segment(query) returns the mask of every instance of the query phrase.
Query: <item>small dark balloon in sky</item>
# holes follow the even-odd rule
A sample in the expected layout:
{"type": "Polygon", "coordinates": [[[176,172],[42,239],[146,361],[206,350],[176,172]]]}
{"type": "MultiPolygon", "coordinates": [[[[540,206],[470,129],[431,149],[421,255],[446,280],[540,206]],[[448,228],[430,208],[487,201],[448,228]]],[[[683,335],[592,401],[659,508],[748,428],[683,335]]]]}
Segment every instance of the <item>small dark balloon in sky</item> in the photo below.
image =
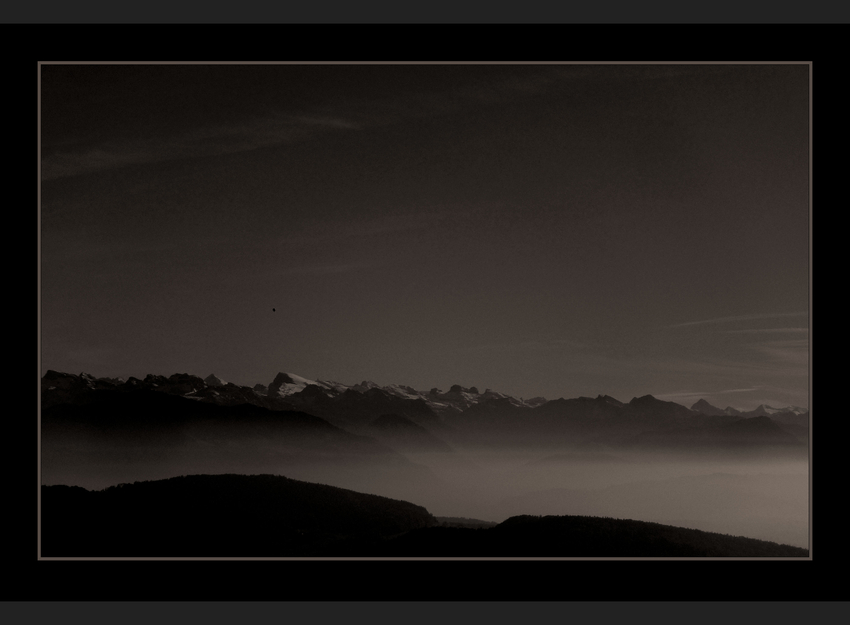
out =
{"type": "Polygon", "coordinates": [[[275,308],[272,309],[274,313],[276,310],[275,308]]]}

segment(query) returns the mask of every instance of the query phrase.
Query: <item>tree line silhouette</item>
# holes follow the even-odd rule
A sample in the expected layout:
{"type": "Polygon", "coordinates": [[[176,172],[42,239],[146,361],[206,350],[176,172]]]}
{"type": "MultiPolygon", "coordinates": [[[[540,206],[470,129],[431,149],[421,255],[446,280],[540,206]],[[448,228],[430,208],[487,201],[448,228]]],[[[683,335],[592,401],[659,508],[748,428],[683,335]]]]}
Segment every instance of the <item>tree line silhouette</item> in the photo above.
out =
{"type": "Polygon", "coordinates": [[[98,492],[70,486],[42,486],[42,555],[80,557],[268,557],[281,556],[376,557],[807,557],[808,550],[759,540],[637,521],[583,516],[515,516],[491,528],[472,528],[438,522],[426,509],[413,503],[270,475],[229,475],[182,476],[165,480],[117,485],[98,492]]]}

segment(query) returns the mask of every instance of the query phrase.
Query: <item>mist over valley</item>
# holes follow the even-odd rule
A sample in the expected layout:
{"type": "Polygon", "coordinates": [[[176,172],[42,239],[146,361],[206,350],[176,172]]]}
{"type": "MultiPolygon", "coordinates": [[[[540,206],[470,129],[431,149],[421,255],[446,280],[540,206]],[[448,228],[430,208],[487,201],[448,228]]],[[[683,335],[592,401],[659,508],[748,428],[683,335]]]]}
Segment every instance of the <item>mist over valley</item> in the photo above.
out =
{"type": "MultiPolygon", "coordinates": [[[[527,403],[503,394],[457,386],[448,392],[419,392],[407,387],[306,382],[286,388],[281,384],[241,386],[185,374],[118,380],[49,371],[42,380],[42,483],[101,490],[118,485],[192,475],[267,474],[410,502],[438,517],[463,517],[496,524],[522,515],[603,517],[636,520],[746,537],[808,548],[808,445],[785,428],[782,419],[798,424],[809,415],[786,410],[763,416],[764,409],[721,417],[646,396],[625,403],[606,396],[527,403]]],[[[278,374],[276,381],[297,376],[278,374]]]]}
{"type": "Polygon", "coordinates": [[[811,546],[811,62],[279,62],[39,62],[39,535],[42,557],[248,557],[808,557],[811,546]]]}

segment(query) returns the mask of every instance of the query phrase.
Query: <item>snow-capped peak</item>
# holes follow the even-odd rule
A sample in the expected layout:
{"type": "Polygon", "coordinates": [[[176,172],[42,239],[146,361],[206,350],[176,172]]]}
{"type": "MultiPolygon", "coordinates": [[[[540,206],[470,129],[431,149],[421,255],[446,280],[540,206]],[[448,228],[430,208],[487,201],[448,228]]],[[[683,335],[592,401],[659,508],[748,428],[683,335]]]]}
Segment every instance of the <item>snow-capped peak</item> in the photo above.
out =
{"type": "Polygon", "coordinates": [[[326,380],[319,380],[315,383],[321,387],[327,388],[338,393],[343,393],[351,387],[347,385],[338,382],[326,380]]]}
{"type": "Polygon", "coordinates": [[[414,400],[422,398],[424,394],[408,386],[395,384],[393,384],[381,388],[383,390],[399,397],[406,399],[412,399],[414,400]]]}
{"type": "Polygon", "coordinates": [[[327,382],[311,380],[295,374],[280,372],[277,375],[269,386],[267,396],[274,396],[283,397],[303,391],[308,385],[314,385],[327,390],[334,391],[338,391],[338,387],[344,386],[334,382],[327,382]]]}
{"type": "Polygon", "coordinates": [[[205,384],[212,387],[223,386],[227,383],[219,378],[214,374],[210,374],[207,378],[204,379],[205,384]]]}
{"type": "Polygon", "coordinates": [[[765,413],[770,414],[776,414],[782,412],[789,412],[800,415],[805,414],[809,410],[794,406],[789,406],[778,408],[776,408],[763,404],[756,410],[762,409],[765,413]]]}
{"type": "Polygon", "coordinates": [[[538,397],[527,401],[487,389],[481,394],[476,387],[465,388],[454,384],[449,391],[445,393],[436,388],[426,391],[418,390],[410,386],[401,384],[392,384],[383,386],[367,379],[353,386],[331,381],[308,379],[293,373],[280,372],[268,387],[267,396],[272,397],[286,397],[303,391],[310,385],[314,385],[331,397],[337,396],[349,391],[366,394],[370,391],[377,390],[402,399],[415,401],[419,400],[423,401],[438,414],[446,412],[459,412],[484,401],[501,400],[508,400],[517,407],[534,407],[547,402],[544,398],[538,397]]]}

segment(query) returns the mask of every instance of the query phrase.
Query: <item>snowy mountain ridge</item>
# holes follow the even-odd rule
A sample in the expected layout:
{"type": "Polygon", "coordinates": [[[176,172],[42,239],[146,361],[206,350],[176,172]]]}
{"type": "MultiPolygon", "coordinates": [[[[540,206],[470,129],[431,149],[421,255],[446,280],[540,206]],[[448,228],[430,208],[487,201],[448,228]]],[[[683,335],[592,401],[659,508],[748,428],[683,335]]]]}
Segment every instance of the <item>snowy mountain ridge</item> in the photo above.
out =
{"type": "Polygon", "coordinates": [[[280,398],[302,392],[310,385],[315,386],[330,398],[351,391],[363,394],[375,388],[395,397],[407,400],[422,400],[437,414],[460,412],[471,406],[488,400],[505,399],[517,407],[534,407],[546,402],[542,397],[525,400],[487,389],[481,394],[475,386],[468,388],[454,384],[447,393],[435,387],[427,391],[421,391],[407,385],[395,384],[381,386],[367,379],[355,385],[348,385],[333,381],[307,379],[294,373],[280,372],[268,387],[268,396],[280,398]]]}
{"type": "MultiPolygon", "coordinates": [[[[76,375],[49,370],[42,379],[42,390],[50,393],[46,398],[49,405],[65,401],[82,391],[128,386],[137,388],[148,387],[193,399],[203,399],[227,403],[249,402],[272,407],[284,405],[290,396],[307,394],[319,398],[335,399],[345,395],[356,397],[378,392],[394,398],[410,401],[422,401],[435,415],[448,416],[460,413],[474,406],[496,404],[518,408],[536,408],[550,402],[542,397],[523,399],[488,389],[482,393],[475,387],[452,386],[445,392],[435,387],[425,392],[407,385],[393,384],[382,386],[367,379],[353,386],[334,381],[309,379],[294,373],[279,372],[268,386],[259,383],[249,388],[225,382],[213,373],[205,378],[188,374],[174,374],[169,377],[150,374],[142,380],[132,377],[126,380],[119,378],[96,377],[87,373],[76,375]]],[[[764,404],[753,410],[744,412],[731,407],[720,409],[701,399],[689,409],[703,415],[748,417],[775,416],[796,422],[810,411],[798,406],[774,407],[764,404]]],[[[596,398],[602,403],[623,407],[623,403],[607,395],[596,398]]]]}

